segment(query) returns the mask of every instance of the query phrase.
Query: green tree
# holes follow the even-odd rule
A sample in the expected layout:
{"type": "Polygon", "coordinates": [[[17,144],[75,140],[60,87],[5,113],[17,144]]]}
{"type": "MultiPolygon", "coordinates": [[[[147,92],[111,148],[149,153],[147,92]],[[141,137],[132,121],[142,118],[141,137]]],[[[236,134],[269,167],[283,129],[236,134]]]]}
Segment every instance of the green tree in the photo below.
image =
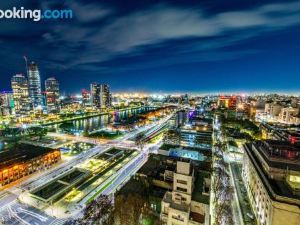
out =
{"type": "Polygon", "coordinates": [[[144,141],[145,137],[145,134],[143,133],[139,133],[135,138],[135,144],[140,148],[138,149],[143,150],[145,143],[145,139],[144,141]]]}
{"type": "Polygon", "coordinates": [[[33,128],[29,128],[28,131],[29,132],[29,136],[39,137],[39,139],[41,139],[45,136],[46,136],[48,132],[46,128],[42,127],[31,127],[33,128]]]}

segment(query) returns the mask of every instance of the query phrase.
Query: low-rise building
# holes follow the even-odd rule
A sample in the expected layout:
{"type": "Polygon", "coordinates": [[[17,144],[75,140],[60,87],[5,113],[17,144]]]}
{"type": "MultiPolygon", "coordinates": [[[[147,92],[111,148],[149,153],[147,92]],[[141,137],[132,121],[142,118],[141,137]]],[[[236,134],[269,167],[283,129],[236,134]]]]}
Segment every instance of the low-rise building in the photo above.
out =
{"type": "Polygon", "coordinates": [[[238,97],[236,96],[219,96],[217,104],[219,106],[217,107],[224,108],[236,109],[237,104],[238,100],[238,97]]]}
{"type": "Polygon", "coordinates": [[[275,102],[276,103],[267,103],[265,106],[265,113],[273,117],[274,117],[278,116],[281,111],[281,110],[283,107],[283,106],[275,102]]]}
{"type": "Polygon", "coordinates": [[[55,150],[53,149],[35,146],[25,144],[21,144],[12,148],[3,150],[0,153],[0,160],[1,158],[0,167],[0,187],[6,185],[19,179],[23,177],[31,174],[37,171],[48,168],[52,165],[56,163],[61,159],[61,155],[59,150],[55,150]]]}
{"type": "Polygon", "coordinates": [[[288,107],[284,107],[286,108],[282,108],[280,113],[279,114],[278,118],[280,122],[288,124],[299,124],[298,116],[299,114],[299,110],[298,108],[288,107]]]}
{"type": "Polygon", "coordinates": [[[13,115],[14,113],[14,104],[13,93],[11,92],[1,92],[0,95],[0,116],[6,116],[13,115]]]}
{"type": "Polygon", "coordinates": [[[199,123],[197,126],[185,125],[184,127],[175,129],[171,129],[165,134],[164,138],[164,142],[165,144],[178,145],[189,147],[194,147],[204,149],[211,149],[212,147],[212,126],[210,123],[206,123],[202,124],[199,123]]]}
{"type": "Polygon", "coordinates": [[[287,141],[270,140],[249,143],[244,145],[245,152],[243,168],[243,175],[248,194],[250,199],[250,203],[257,219],[259,225],[299,225],[300,217],[300,147],[287,141]]]}

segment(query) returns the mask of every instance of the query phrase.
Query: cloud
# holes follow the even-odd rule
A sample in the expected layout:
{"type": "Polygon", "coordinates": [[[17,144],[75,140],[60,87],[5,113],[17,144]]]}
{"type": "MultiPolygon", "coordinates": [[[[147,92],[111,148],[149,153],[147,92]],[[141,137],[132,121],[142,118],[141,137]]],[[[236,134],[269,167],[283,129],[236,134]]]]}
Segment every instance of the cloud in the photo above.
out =
{"type": "MultiPolygon", "coordinates": [[[[155,68],[163,68],[173,66],[203,62],[209,62],[224,61],[238,58],[258,53],[258,50],[246,50],[242,51],[225,52],[223,51],[203,52],[198,52],[182,54],[178,55],[174,54],[167,57],[163,57],[155,58],[149,61],[143,61],[136,63],[134,59],[132,61],[133,63],[126,64],[121,67],[102,68],[102,72],[113,73],[117,73],[127,71],[141,70],[145,70],[155,68]]],[[[92,70],[97,71],[97,65],[90,65],[92,70]]]]}
{"type": "Polygon", "coordinates": [[[255,11],[245,12],[241,11],[239,12],[230,12],[222,13],[218,15],[214,18],[219,25],[220,29],[222,27],[224,31],[229,31],[237,29],[245,29],[249,28],[254,27],[264,26],[270,23],[272,23],[272,20],[264,15],[263,13],[258,13],[255,11]]]}
{"type": "Polygon", "coordinates": [[[204,37],[217,35],[220,32],[214,21],[205,19],[200,13],[196,11],[171,8],[156,8],[146,11],[140,12],[124,17],[118,19],[114,22],[105,27],[96,35],[91,40],[94,42],[100,38],[103,40],[103,44],[112,51],[121,52],[126,51],[132,47],[156,43],[164,40],[181,38],[192,37],[204,37]]]}
{"type": "Polygon", "coordinates": [[[175,39],[196,37],[200,38],[221,36],[232,32],[241,31],[248,29],[258,29],[268,31],[272,29],[283,29],[290,26],[300,24],[300,7],[299,3],[290,4],[272,5],[268,5],[258,8],[246,11],[238,11],[226,12],[215,15],[207,15],[202,11],[191,9],[180,9],[164,6],[160,7],[156,7],[146,11],[140,12],[121,18],[110,24],[93,37],[91,38],[92,42],[97,43],[96,40],[105,39],[102,41],[97,42],[103,44],[113,52],[122,52],[127,51],[137,46],[158,43],[166,40],[175,39]],[[293,14],[289,13],[292,9],[295,13],[293,14]],[[271,13],[278,13],[274,15],[271,13]]]}
{"type": "MultiPolygon", "coordinates": [[[[31,41],[32,51],[27,54],[39,57],[48,62],[47,67],[57,67],[65,69],[76,67],[85,70],[89,69],[94,70],[98,64],[100,69],[102,63],[117,57],[130,57],[136,53],[140,54],[152,48],[165,48],[164,43],[181,40],[183,42],[177,42],[171,49],[172,54],[182,55],[195,52],[202,57],[196,57],[197,61],[218,60],[240,56],[244,54],[222,53],[224,47],[233,46],[251,38],[273,31],[279,31],[300,24],[300,2],[271,4],[245,10],[233,10],[212,14],[200,8],[180,8],[170,5],[158,5],[142,10],[124,14],[118,13],[118,8],[111,8],[97,2],[83,3],[77,0],[70,1],[68,0],[63,3],[65,8],[73,8],[76,19],[69,21],[64,21],[60,23],[53,23],[33,24],[37,27],[36,31],[32,24],[29,26],[19,23],[14,26],[8,26],[0,32],[8,36],[17,37],[21,31],[25,36],[35,37],[31,41]],[[46,54],[39,53],[40,50],[44,50],[46,54]],[[30,32],[25,31],[30,28],[30,32]]],[[[50,7],[45,2],[42,7],[50,7]]],[[[19,39],[21,47],[24,40],[19,39]]],[[[18,44],[12,42],[13,46],[11,50],[18,44]]],[[[166,64],[168,60],[163,60],[166,64]]],[[[170,53],[169,57],[173,57],[170,53]]]]}
{"type": "Polygon", "coordinates": [[[113,12],[114,11],[110,9],[101,5],[93,3],[87,3],[83,4],[75,1],[70,1],[68,4],[69,7],[76,12],[75,17],[82,23],[92,22],[97,20],[105,18],[113,12]]]}
{"type": "Polygon", "coordinates": [[[162,5],[114,19],[112,22],[107,24],[99,29],[95,28],[95,32],[85,38],[89,46],[93,46],[92,51],[82,55],[78,61],[82,60],[88,63],[108,60],[112,57],[128,53],[134,51],[139,47],[155,45],[170,40],[175,40],[189,38],[210,38],[214,41],[203,40],[200,48],[208,50],[212,48],[216,49],[219,44],[219,48],[242,41],[251,37],[258,36],[265,32],[284,29],[291,26],[300,24],[300,3],[293,3],[265,5],[251,10],[225,12],[214,15],[208,15],[203,10],[191,9],[188,8],[182,9],[175,8],[170,6],[162,5]],[[235,32],[242,32],[238,35],[233,35],[228,39],[223,42],[219,43],[215,39],[235,32]],[[98,51],[98,57],[94,58],[98,51]]]}
{"type": "Polygon", "coordinates": [[[299,1],[297,2],[293,2],[287,3],[289,2],[282,3],[278,3],[268,4],[260,7],[259,10],[263,13],[273,13],[277,12],[282,13],[288,13],[297,12],[299,13],[300,6],[300,2],[299,1]]]}

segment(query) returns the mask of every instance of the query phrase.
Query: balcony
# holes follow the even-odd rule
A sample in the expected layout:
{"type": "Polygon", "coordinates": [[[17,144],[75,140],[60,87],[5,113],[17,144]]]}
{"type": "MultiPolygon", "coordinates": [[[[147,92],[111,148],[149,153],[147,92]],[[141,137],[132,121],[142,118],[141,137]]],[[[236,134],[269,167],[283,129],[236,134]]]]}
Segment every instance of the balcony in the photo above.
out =
{"type": "Polygon", "coordinates": [[[168,203],[170,206],[170,208],[180,211],[188,213],[189,211],[189,205],[183,203],[179,204],[176,203],[172,201],[172,193],[170,192],[166,192],[166,193],[163,199],[163,202],[168,203]]]}
{"type": "Polygon", "coordinates": [[[174,209],[179,211],[188,213],[189,211],[189,205],[183,203],[179,204],[173,202],[170,204],[170,208],[174,209]]]}

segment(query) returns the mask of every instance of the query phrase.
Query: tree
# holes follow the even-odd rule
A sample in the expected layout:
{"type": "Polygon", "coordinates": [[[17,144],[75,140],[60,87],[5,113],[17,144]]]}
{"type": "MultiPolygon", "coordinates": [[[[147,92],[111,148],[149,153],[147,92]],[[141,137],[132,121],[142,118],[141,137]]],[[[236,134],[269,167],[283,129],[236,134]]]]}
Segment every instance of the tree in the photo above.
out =
{"type": "Polygon", "coordinates": [[[66,222],[65,225],[91,225],[89,224],[98,225],[115,225],[114,221],[113,212],[113,207],[112,198],[108,196],[104,195],[100,195],[97,199],[93,200],[89,205],[88,204],[84,210],[84,215],[81,219],[73,220],[66,222]]]}
{"type": "Polygon", "coordinates": [[[131,205],[132,209],[132,216],[134,224],[138,225],[143,211],[146,211],[147,205],[146,199],[138,195],[132,194],[134,195],[129,195],[128,198],[129,205],[131,205]]]}
{"type": "Polygon", "coordinates": [[[115,223],[121,225],[131,225],[131,218],[130,214],[131,212],[131,208],[127,203],[126,198],[122,195],[120,195],[115,198],[115,207],[114,211],[115,223]],[[123,206],[127,205],[126,206],[126,207],[123,206]]]}
{"type": "Polygon", "coordinates": [[[39,137],[40,140],[42,137],[46,136],[48,132],[46,128],[40,127],[32,127],[28,129],[29,136],[35,136],[39,137]]]}
{"type": "Polygon", "coordinates": [[[135,145],[137,145],[141,151],[142,150],[143,150],[145,143],[145,139],[144,141],[145,137],[145,134],[143,133],[139,133],[135,138],[135,145]]]}
{"type": "Polygon", "coordinates": [[[224,159],[224,153],[226,149],[226,145],[222,142],[218,142],[215,145],[214,157],[215,155],[213,174],[214,172],[214,181],[212,186],[212,190],[214,194],[214,198],[213,203],[215,207],[215,225],[223,225],[221,224],[232,225],[233,223],[233,216],[232,212],[231,203],[233,196],[233,189],[230,183],[230,177],[228,173],[228,165],[224,159]]]}
{"type": "Polygon", "coordinates": [[[146,198],[141,196],[137,194],[130,194],[126,197],[122,195],[120,195],[116,196],[115,201],[115,208],[114,212],[115,216],[115,224],[122,225],[137,225],[139,224],[143,214],[148,216],[149,210],[149,205],[146,198]]]}
{"type": "Polygon", "coordinates": [[[59,125],[59,129],[60,129],[65,132],[70,132],[74,127],[72,122],[65,122],[59,125]]]}
{"type": "Polygon", "coordinates": [[[164,143],[169,144],[176,145],[180,145],[182,139],[181,136],[180,132],[177,130],[169,130],[164,136],[163,141],[164,143]]]}

